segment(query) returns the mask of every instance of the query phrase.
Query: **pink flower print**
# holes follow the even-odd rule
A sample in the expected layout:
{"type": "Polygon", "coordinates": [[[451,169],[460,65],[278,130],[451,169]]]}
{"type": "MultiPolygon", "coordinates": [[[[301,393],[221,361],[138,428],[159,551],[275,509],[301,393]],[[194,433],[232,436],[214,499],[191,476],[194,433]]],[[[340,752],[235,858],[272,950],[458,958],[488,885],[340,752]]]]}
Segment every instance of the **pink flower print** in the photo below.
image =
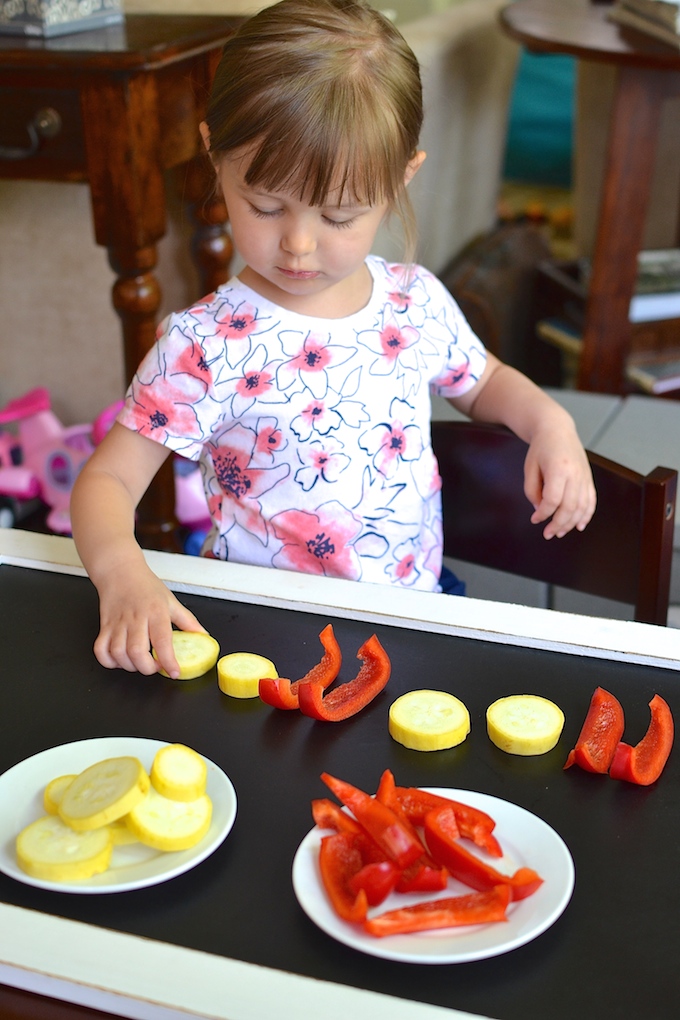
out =
{"type": "Polygon", "coordinates": [[[288,359],[280,367],[277,374],[277,383],[281,390],[287,389],[296,382],[310,390],[316,399],[323,399],[326,395],[329,385],[328,370],[340,365],[356,354],[353,349],[331,344],[328,337],[324,339],[310,332],[300,344],[301,333],[292,331],[283,331],[279,336],[288,359]]]}
{"type": "Polygon", "coordinates": [[[400,290],[394,290],[388,294],[388,298],[393,306],[396,313],[403,313],[408,310],[412,303],[412,299],[406,291],[400,290]]]}
{"type": "Polygon", "coordinates": [[[375,426],[361,437],[360,446],[373,456],[373,465],[379,473],[389,480],[394,477],[402,461],[415,461],[422,455],[423,445],[420,429],[414,425],[404,425],[398,420],[394,420],[390,423],[382,423],[375,426]]]}
{"type": "Polygon", "coordinates": [[[416,544],[411,538],[397,546],[394,551],[394,561],[385,569],[389,577],[395,582],[408,587],[413,586],[418,580],[420,573],[416,566],[416,544]]]}
{"type": "MultiPolygon", "coordinates": [[[[290,468],[285,464],[269,468],[259,468],[251,465],[257,438],[253,431],[237,424],[220,436],[217,445],[209,444],[215,481],[222,495],[220,531],[225,532],[236,523],[260,539],[263,544],[267,543],[266,525],[260,514],[259,497],[268,491],[289,474],[290,468]]],[[[215,494],[211,484],[208,498],[215,494]]]]}
{"type": "Polygon", "coordinates": [[[272,326],[258,319],[257,309],[244,300],[234,307],[229,301],[225,300],[219,308],[200,306],[189,311],[197,315],[198,320],[194,327],[195,334],[200,337],[216,337],[225,341],[225,358],[232,369],[250,353],[252,336],[268,330],[272,326]]]}
{"type": "Polygon", "coordinates": [[[418,371],[417,350],[409,353],[409,349],[418,343],[420,335],[417,329],[409,325],[400,326],[393,322],[387,322],[381,329],[364,331],[358,334],[357,340],[364,345],[377,356],[370,368],[371,375],[391,375],[397,366],[418,371]]]}
{"type": "Polygon", "coordinates": [[[404,327],[402,330],[395,325],[391,324],[381,331],[380,336],[380,341],[383,353],[386,358],[393,361],[397,359],[402,351],[406,349],[418,340],[418,333],[411,327],[404,327]]]}
{"type": "Polygon", "coordinates": [[[242,365],[242,373],[235,379],[219,379],[216,385],[217,395],[223,386],[235,389],[231,402],[231,411],[234,418],[239,418],[251,408],[256,401],[263,403],[286,401],[277,391],[274,384],[276,367],[280,362],[267,363],[267,348],[261,343],[242,365]]]}
{"type": "Polygon", "coordinates": [[[341,474],[350,466],[350,458],[345,454],[340,452],[342,448],[340,444],[330,438],[323,442],[316,440],[305,447],[301,447],[298,454],[304,465],[295,473],[295,481],[306,491],[310,491],[320,478],[329,483],[335,483],[341,474]]]}
{"type": "Polygon", "coordinates": [[[214,320],[217,327],[217,334],[226,340],[238,340],[249,336],[255,331],[257,323],[257,310],[245,301],[233,308],[227,300],[221,308],[214,320]]]}
{"type": "Polygon", "coordinates": [[[457,393],[464,392],[469,388],[472,371],[469,358],[464,363],[450,370],[442,377],[438,381],[437,389],[439,394],[447,396],[455,396],[457,393]]]}
{"type": "Polygon", "coordinates": [[[361,565],[352,543],[361,530],[361,524],[353,514],[338,502],[332,501],[319,506],[314,512],[294,510],[283,511],[271,518],[276,536],[283,544],[272,560],[274,567],[306,573],[359,580],[361,576],[361,565]]]}
{"type": "MultiPolygon", "coordinates": [[[[342,423],[342,419],[335,409],[341,398],[335,394],[331,394],[336,399],[330,400],[314,399],[305,404],[298,415],[291,420],[291,429],[303,443],[307,441],[314,432],[324,435],[328,434],[331,430],[339,428],[342,423]]],[[[330,390],[326,397],[331,397],[330,390]]]]}
{"type": "Polygon", "coordinates": [[[157,347],[152,349],[139,367],[130,388],[131,402],[128,406],[134,426],[139,433],[165,444],[169,438],[180,436],[189,441],[201,441],[205,436],[194,407],[205,398],[208,388],[208,371],[202,360],[203,356],[200,345],[193,343],[178,352],[174,359],[171,352],[160,357],[157,347]],[[164,381],[159,386],[159,378],[164,381]]]}
{"type": "Polygon", "coordinates": [[[288,442],[284,438],[280,428],[278,426],[278,420],[273,417],[264,417],[258,420],[256,427],[256,439],[255,443],[254,454],[258,454],[272,461],[276,452],[286,448],[288,442]]]}

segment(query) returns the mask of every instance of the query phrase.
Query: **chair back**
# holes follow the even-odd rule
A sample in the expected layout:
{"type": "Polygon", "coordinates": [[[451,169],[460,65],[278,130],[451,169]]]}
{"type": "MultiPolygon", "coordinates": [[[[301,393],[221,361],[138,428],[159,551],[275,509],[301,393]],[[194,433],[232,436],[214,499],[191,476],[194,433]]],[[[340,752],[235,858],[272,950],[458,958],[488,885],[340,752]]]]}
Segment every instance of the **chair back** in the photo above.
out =
{"type": "Polygon", "coordinates": [[[660,466],[645,476],[588,451],[598,496],[597,510],[585,531],[568,533],[564,538],[547,541],[542,537],[543,525],[530,524],[531,508],[523,491],[523,467],[528,445],[503,427],[464,421],[433,421],[432,440],[442,480],[444,552],[447,556],[634,605],[636,621],[666,625],[669,599],[678,471],[660,466]]]}

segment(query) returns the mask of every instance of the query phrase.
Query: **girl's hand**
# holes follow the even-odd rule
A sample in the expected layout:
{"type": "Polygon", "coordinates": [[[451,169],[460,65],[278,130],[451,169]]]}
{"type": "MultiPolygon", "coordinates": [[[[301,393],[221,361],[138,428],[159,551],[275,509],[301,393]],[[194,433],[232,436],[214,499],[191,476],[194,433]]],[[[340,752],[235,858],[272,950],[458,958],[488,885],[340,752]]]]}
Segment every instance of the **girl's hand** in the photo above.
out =
{"type": "Polygon", "coordinates": [[[127,568],[111,572],[99,589],[100,605],[100,632],[94,644],[94,653],[100,664],[108,668],[119,668],[148,675],[154,674],[162,668],[172,679],[179,677],[179,667],[172,646],[172,624],[185,631],[205,631],[196,617],[181,604],[161,580],[145,564],[141,569],[137,564],[133,573],[127,568]],[[156,650],[157,660],[151,655],[151,646],[156,650]]]}
{"type": "Polygon", "coordinates": [[[587,456],[573,428],[553,423],[537,430],[530,443],[525,461],[524,476],[524,492],[535,509],[530,519],[535,525],[548,520],[543,532],[544,538],[562,537],[574,528],[583,532],[593,515],[596,504],[596,493],[587,456]]]}

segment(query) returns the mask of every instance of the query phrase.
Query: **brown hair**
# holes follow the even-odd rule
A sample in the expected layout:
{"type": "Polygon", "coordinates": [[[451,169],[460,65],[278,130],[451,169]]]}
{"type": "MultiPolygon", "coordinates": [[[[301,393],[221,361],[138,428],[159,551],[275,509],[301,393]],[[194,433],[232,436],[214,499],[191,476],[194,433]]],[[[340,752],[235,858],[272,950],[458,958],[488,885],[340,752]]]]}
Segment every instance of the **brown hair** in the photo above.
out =
{"type": "Polygon", "coordinates": [[[414,215],[403,182],[408,163],[415,156],[423,115],[419,65],[412,51],[392,23],[362,0],[282,0],[244,22],[227,42],[216,74],[206,116],[213,159],[250,145],[253,153],[244,179],[250,186],[259,185],[273,191],[290,191],[316,206],[325,205],[339,184],[338,203],[345,194],[371,205],[386,201],[402,220],[409,256],[415,247],[414,215]]]}

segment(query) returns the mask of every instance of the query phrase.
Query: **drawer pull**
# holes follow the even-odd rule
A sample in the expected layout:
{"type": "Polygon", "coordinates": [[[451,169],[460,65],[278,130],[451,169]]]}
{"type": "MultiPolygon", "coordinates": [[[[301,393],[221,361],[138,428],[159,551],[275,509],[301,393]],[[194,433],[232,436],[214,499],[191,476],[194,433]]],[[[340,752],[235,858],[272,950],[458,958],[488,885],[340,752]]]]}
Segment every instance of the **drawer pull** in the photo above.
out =
{"type": "Polygon", "coordinates": [[[26,148],[0,145],[0,160],[21,160],[30,158],[38,152],[42,144],[43,140],[55,137],[61,129],[62,123],[59,113],[54,109],[49,107],[38,110],[30,121],[25,125],[31,143],[26,148]]]}

